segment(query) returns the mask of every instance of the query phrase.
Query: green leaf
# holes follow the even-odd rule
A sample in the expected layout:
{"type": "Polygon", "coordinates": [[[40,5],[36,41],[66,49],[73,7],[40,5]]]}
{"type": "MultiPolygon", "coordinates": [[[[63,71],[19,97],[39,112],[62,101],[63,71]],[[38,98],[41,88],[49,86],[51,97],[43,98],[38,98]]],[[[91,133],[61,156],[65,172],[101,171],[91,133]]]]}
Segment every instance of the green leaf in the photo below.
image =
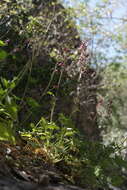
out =
{"type": "Polygon", "coordinates": [[[14,81],[11,81],[9,87],[10,89],[14,89],[16,85],[14,81]]]}
{"type": "Polygon", "coordinates": [[[55,95],[50,91],[48,91],[47,94],[53,96],[55,95]]]}
{"type": "Polygon", "coordinates": [[[30,126],[32,129],[35,128],[35,124],[31,123],[30,126]]]}
{"type": "Polygon", "coordinates": [[[117,187],[121,185],[123,183],[123,179],[122,176],[118,175],[114,176],[111,178],[111,183],[112,185],[117,187]]]}
{"type": "Polygon", "coordinates": [[[100,174],[101,172],[101,170],[100,166],[96,166],[95,169],[94,173],[97,178],[100,174]]]}
{"type": "Polygon", "coordinates": [[[69,131],[65,133],[65,136],[72,136],[76,133],[73,131],[69,131]]]}
{"type": "Polygon", "coordinates": [[[13,127],[13,123],[10,121],[7,122],[3,123],[5,122],[0,122],[0,140],[5,140],[10,142],[14,144],[16,144],[15,133],[14,135],[13,127]]]}
{"type": "Polygon", "coordinates": [[[4,87],[7,88],[8,88],[8,84],[9,84],[8,80],[6,80],[6,79],[1,77],[1,81],[4,87]]]}
{"type": "Polygon", "coordinates": [[[6,103],[10,105],[11,105],[12,101],[11,102],[11,97],[7,95],[6,98],[6,103]]]}
{"type": "Polygon", "coordinates": [[[6,43],[4,43],[1,39],[0,41],[0,45],[1,47],[6,45],[6,43]]]}
{"type": "Polygon", "coordinates": [[[55,130],[56,128],[56,130],[60,128],[54,124],[51,124],[49,122],[47,128],[50,129],[55,130]]]}
{"type": "Polygon", "coordinates": [[[22,137],[26,137],[31,138],[32,136],[33,135],[29,132],[22,132],[21,135],[22,137]]]}
{"type": "Polygon", "coordinates": [[[14,103],[16,102],[11,101],[9,104],[7,101],[6,105],[6,109],[11,119],[15,121],[16,120],[17,120],[18,115],[17,117],[18,108],[16,104],[14,103]]]}
{"type": "Polygon", "coordinates": [[[1,97],[6,94],[5,90],[1,89],[0,90],[0,97],[1,97]]]}
{"type": "Polygon", "coordinates": [[[6,51],[2,50],[0,50],[0,60],[2,60],[6,58],[8,54],[7,53],[6,51]]]}
{"type": "Polygon", "coordinates": [[[39,103],[34,99],[30,97],[26,99],[27,103],[30,107],[35,108],[40,107],[39,103]]]}

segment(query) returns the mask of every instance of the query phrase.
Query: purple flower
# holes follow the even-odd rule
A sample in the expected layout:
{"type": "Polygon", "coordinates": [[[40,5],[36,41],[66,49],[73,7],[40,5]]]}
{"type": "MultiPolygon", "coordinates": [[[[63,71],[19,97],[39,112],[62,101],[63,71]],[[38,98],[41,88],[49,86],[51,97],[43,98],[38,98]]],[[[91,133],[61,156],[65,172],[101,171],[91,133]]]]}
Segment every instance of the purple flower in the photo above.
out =
{"type": "Polygon", "coordinates": [[[6,42],[4,43],[9,44],[11,40],[9,39],[8,39],[4,41],[6,42]]]}

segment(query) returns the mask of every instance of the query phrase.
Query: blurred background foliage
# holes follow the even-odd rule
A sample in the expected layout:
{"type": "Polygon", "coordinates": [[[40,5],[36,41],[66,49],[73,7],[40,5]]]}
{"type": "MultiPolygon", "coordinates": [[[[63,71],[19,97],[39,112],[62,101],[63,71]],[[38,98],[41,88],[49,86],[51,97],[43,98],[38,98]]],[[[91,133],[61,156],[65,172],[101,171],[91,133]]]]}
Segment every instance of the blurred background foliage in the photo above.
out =
{"type": "Polygon", "coordinates": [[[106,0],[98,1],[100,0],[92,1],[79,1],[72,0],[68,1],[62,1],[65,5],[70,8],[73,18],[76,22],[78,29],[82,39],[88,39],[91,55],[91,64],[96,70],[102,78],[101,83],[102,87],[98,89],[98,106],[97,106],[99,117],[99,126],[102,130],[102,134],[106,142],[113,141],[119,142],[125,138],[126,140],[126,111],[127,107],[126,100],[126,86],[127,74],[126,76],[127,68],[127,52],[126,48],[127,42],[127,19],[126,8],[127,2],[122,0],[117,1],[113,0],[106,0]]]}

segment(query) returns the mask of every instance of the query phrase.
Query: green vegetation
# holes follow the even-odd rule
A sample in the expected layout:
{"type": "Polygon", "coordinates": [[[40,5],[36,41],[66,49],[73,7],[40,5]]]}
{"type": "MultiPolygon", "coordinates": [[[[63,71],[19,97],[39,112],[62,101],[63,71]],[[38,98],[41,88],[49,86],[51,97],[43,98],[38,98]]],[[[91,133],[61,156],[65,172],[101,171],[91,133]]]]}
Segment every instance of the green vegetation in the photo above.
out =
{"type": "MultiPolygon", "coordinates": [[[[96,47],[98,51],[88,50],[87,40],[82,43],[79,36],[74,19],[76,16],[76,9],[68,8],[65,9],[60,2],[55,1],[34,1],[28,0],[24,2],[17,0],[13,1],[9,0],[1,1],[0,8],[0,87],[0,141],[9,143],[25,147],[29,146],[35,151],[43,149],[45,162],[57,168],[59,172],[63,174],[64,178],[71,183],[91,190],[100,188],[107,189],[111,186],[121,187],[126,179],[123,170],[127,170],[127,162],[122,153],[124,146],[123,133],[126,132],[126,71],[126,67],[117,56],[106,64],[105,63],[109,58],[105,56],[105,52],[108,45],[102,43],[103,36],[97,39],[96,47]],[[120,136],[114,134],[114,131],[120,131],[120,136]],[[105,47],[103,52],[100,50],[105,47]]],[[[88,8],[86,3],[85,10],[82,4],[80,4],[79,24],[79,30],[86,28],[85,39],[89,36],[88,27],[91,31],[94,39],[98,34],[98,27],[102,26],[99,19],[102,19],[101,8],[106,10],[109,1],[104,1],[102,6],[95,10],[96,22],[89,27],[89,23],[82,24],[82,18],[85,16],[91,18],[88,8]]],[[[121,34],[119,34],[117,39],[113,40],[125,45],[121,38],[121,34]]],[[[106,34],[105,39],[109,38],[106,34]]]]}

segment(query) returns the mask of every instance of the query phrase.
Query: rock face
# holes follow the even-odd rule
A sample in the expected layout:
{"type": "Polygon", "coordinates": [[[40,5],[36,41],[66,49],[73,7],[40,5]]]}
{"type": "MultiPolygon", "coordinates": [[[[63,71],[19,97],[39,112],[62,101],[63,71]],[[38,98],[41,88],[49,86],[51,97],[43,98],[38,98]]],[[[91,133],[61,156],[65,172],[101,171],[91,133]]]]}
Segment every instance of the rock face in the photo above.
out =
{"type": "Polygon", "coordinates": [[[79,87],[78,102],[77,106],[78,108],[77,114],[75,120],[75,125],[78,126],[78,127],[85,136],[86,139],[92,141],[97,141],[101,140],[100,135],[100,130],[98,129],[97,116],[97,112],[96,108],[97,102],[97,96],[96,92],[97,90],[96,88],[98,84],[98,80],[93,78],[96,77],[96,72],[92,69],[88,68],[87,72],[83,74],[83,75],[80,82],[79,87]]]}
{"type": "Polygon", "coordinates": [[[51,178],[47,173],[42,175],[40,178],[38,183],[32,182],[30,179],[26,178],[26,180],[24,175],[24,180],[22,175],[21,177],[19,173],[18,172],[15,176],[13,173],[14,172],[11,167],[10,169],[3,161],[1,162],[0,163],[0,190],[83,190],[82,188],[70,185],[65,185],[64,183],[56,182],[56,180],[53,184],[53,181],[51,182],[52,179],[51,178]],[[22,177],[22,181],[21,179],[22,177]]]}
{"type": "Polygon", "coordinates": [[[3,179],[1,176],[0,183],[0,190],[82,190],[84,189],[75,186],[63,185],[62,184],[56,185],[48,184],[50,185],[45,186],[41,184],[29,183],[30,182],[17,181],[13,179],[3,177],[3,179]]]}

